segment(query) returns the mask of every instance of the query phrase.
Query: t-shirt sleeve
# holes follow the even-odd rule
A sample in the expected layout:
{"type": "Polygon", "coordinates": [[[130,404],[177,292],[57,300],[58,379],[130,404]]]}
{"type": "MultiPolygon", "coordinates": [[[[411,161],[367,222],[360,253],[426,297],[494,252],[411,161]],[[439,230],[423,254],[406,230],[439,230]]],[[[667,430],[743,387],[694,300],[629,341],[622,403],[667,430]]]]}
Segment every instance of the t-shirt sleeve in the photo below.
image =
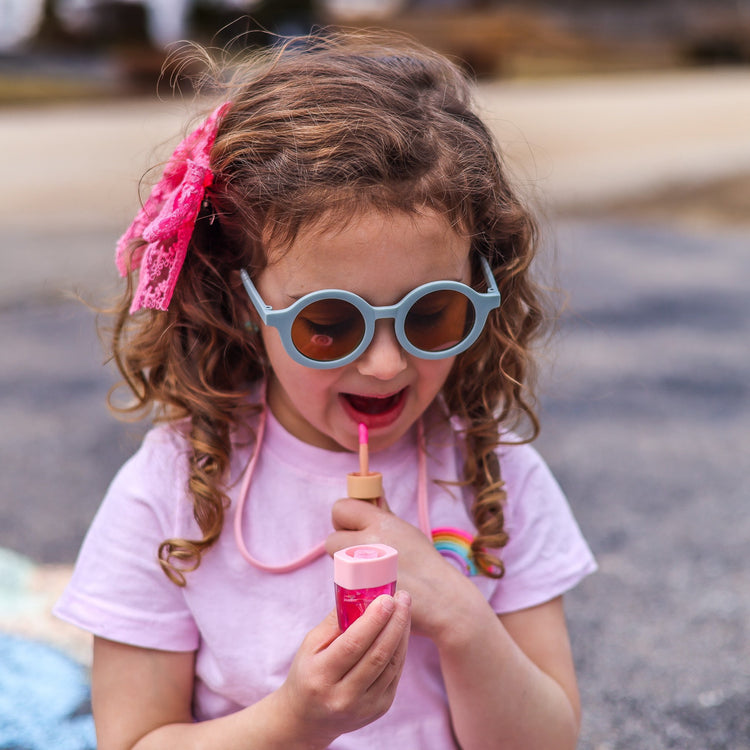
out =
{"type": "Polygon", "coordinates": [[[546,464],[533,447],[526,445],[504,446],[500,451],[499,459],[507,493],[506,524],[509,541],[500,554],[505,566],[505,575],[498,582],[490,598],[490,602],[497,613],[508,613],[547,602],[571,589],[585,577],[596,570],[596,563],[575,519],[565,496],[546,464]]]}
{"type": "Polygon", "coordinates": [[[178,439],[165,427],[148,434],[139,450],[122,468],[113,480],[85,538],[70,582],[54,609],[55,615],[103,638],[141,647],[175,651],[191,651],[197,648],[199,640],[197,628],[186,604],[182,589],[168,579],[158,562],[158,549],[161,542],[189,531],[180,519],[186,502],[186,461],[178,439]]]}

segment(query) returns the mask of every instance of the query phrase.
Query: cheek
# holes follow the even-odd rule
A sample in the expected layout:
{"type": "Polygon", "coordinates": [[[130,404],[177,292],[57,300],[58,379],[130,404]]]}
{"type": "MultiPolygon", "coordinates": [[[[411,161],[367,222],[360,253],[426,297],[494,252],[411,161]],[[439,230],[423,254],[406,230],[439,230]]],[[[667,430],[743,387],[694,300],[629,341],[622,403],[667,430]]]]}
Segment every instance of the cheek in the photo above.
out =
{"type": "Polygon", "coordinates": [[[291,358],[286,351],[276,330],[270,328],[264,330],[263,340],[271,370],[289,395],[295,401],[299,400],[304,404],[313,393],[318,394],[329,389],[335,377],[332,370],[318,370],[304,366],[291,358]]]}
{"type": "Polygon", "coordinates": [[[422,384],[426,395],[434,396],[441,390],[447,379],[451,371],[455,358],[451,358],[446,360],[419,360],[417,367],[419,374],[419,379],[422,384]]]}
{"type": "Polygon", "coordinates": [[[275,328],[269,327],[263,327],[261,330],[261,337],[271,369],[275,372],[285,370],[296,364],[286,352],[278,332],[275,328]]]}

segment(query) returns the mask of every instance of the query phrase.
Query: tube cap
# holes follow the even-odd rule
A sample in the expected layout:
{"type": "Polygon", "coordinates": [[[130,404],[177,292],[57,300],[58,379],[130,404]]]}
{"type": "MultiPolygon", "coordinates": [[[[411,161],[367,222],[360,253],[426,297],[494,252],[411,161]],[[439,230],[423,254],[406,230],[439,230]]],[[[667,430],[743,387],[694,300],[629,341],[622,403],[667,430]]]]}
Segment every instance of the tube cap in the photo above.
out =
{"type": "Polygon", "coordinates": [[[347,493],[349,497],[357,499],[370,500],[374,500],[383,496],[382,474],[379,472],[370,472],[369,474],[353,473],[347,474],[347,493]]]}
{"type": "Polygon", "coordinates": [[[357,545],[340,550],[334,554],[334,583],[346,589],[355,590],[380,587],[396,581],[397,577],[398,552],[388,545],[374,543],[365,545],[357,545]]]}

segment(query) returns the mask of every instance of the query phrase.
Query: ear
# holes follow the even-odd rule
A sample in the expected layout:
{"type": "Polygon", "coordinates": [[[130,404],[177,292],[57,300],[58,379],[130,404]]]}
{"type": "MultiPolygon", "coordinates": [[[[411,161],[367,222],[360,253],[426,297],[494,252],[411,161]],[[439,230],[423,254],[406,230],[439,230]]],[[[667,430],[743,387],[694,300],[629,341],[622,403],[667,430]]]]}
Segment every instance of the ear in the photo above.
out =
{"type": "Polygon", "coordinates": [[[239,270],[232,270],[229,275],[229,285],[233,292],[239,295],[241,294],[246,296],[242,282],[240,272],[239,270]]]}

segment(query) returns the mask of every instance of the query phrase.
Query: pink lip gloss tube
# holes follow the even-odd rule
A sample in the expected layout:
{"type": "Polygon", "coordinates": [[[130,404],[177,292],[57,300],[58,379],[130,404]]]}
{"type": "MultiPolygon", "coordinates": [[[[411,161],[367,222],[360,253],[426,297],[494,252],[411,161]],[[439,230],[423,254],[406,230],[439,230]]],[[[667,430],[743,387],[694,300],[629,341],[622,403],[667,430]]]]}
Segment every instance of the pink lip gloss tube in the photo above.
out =
{"type": "Polygon", "coordinates": [[[339,626],[343,633],[357,618],[362,615],[369,604],[381,595],[394,595],[396,588],[398,552],[391,547],[383,544],[374,543],[349,547],[334,553],[334,579],[336,604],[339,626]]]}

